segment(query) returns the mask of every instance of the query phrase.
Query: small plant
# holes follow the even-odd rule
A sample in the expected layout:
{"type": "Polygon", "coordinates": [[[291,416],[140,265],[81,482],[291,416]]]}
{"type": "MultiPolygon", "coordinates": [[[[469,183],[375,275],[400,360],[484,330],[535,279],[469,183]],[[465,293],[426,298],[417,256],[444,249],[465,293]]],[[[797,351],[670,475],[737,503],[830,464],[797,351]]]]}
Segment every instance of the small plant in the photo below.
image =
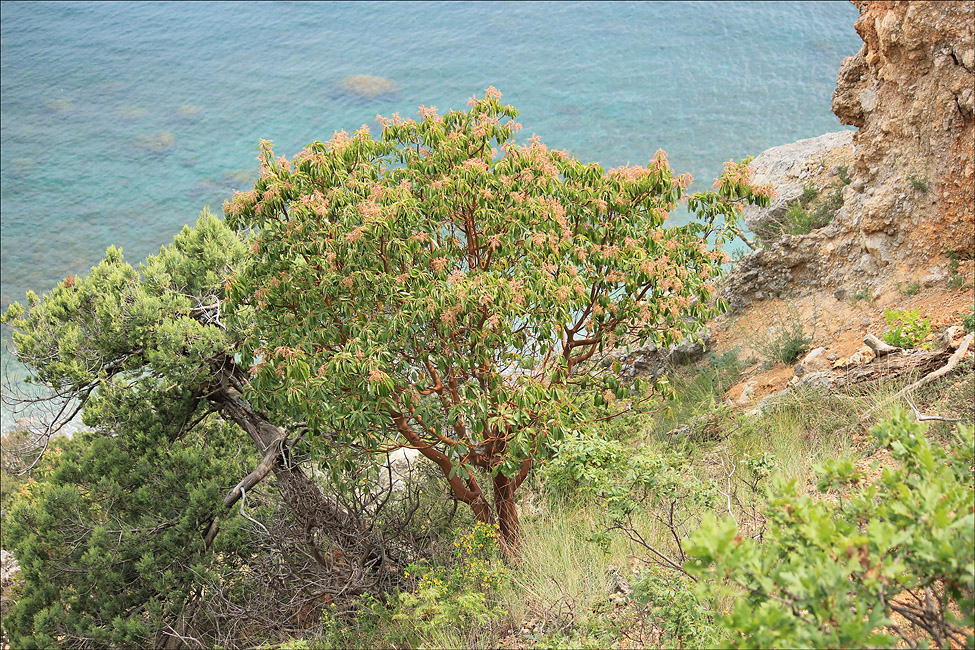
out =
{"type": "Polygon", "coordinates": [[[788,365],[796,362],[804,352],[808,350],[813,337],[805,334],[801,321],[797,318],[790,324],[784,325],[778,333],[767,340],[761,347],[768,365],[780,362],[788,365]]]}
{"type": "Polygon", "coordinates": [[[454,561],[451,567],[428,568],[418,564],[411,564],[405,573],[406,577],[416,576],[418,580],[413,593],[401,593],[391,620],[402,625],[400,637],[396,640],[412,647],[421,645],[447,628],[458,629],[472,637],[486,631],[485,625],[500,617],[502,613],[493,601],[506,571],[498,557],[497,546],[500,536],[497,525],[477,521],[470,530],[458,537],[454,543],[454,561]]]}
{"type": "Polygon", "coordinates": [[[653,566],[634,581],[633,599],[637,604],[649,607],[662,634],[660,647],[694,648],[714,647],[720,640],[712,620],[712,610],[695,593],[693,581],[685,575],[676,571],[653,566]]]}
{"type": "Polygon", "coordinates": [[[915,172],[913,172],[907,176],[907,179],[913,189],[918,192],[923,194],[927,192],[929,188],[929,184],[927,178],[915,172]]]}
{"type": "Polygon", "coordinates": [[[852,296],[852,301],[855,302],[866,300],[869,300],[871,296],[870,292],[865,288],[859,288],[852,296]]]}
{"type": "Polygon", "coordinates": [[[949,277],[946,282],[947,287],[953,289],[961,289],[965,284],[965,280],[960,271],[960,260],[958,254],[954,251],[947,251],[947,256],[949,259],[948,269],[949,273],[949,277]]]}
{"type": "Polygon", "coordinates": [[[912,296],[920,293],[921,283],[917,281],[907,283],[906,287],[902,287],[898,281],[897,285],[898,289],[906,296],[912,296]]]}
{"type": "Polygon", "coordinates": [[[903,348],[915,348],[931,333],[930,318],[920,318],[920,310],[885,310],[884,317],[890,329],[882,337],[884,341],[890,345],[903,348]]]}
{"type": "Polygon", "coordinates": [[[843,186],[849,185],[853,181],[849,176],[849,169],[847,165],[841,165],[837,167],[837,174],[839,179],[843,186]]]}
{"type": "Polygon", "coordinates": [[[970,313],[963,318],[963,325],[966,331],[975,333],[975,307],[973,307],[970,313]]]}
{"type": "Polygon", "coordinates": [[[842,184],[836,187],[828,194],[824,196],[817,188],[811,185],[804,185],[801,196],[789,205],[781,222],[772,222],[764,225],[755,235],[764,245],[776,241],[782,234],[803,235],[828,225],[843,203],[842,189],[849,180],[847,176],[844,182],[841,176],[842,184]]]}
{"type": "Polygon", "coordinates": [[[799,200],[803,206],[807,205],[819,195],[819,189],[810,184],[805,184],[803,187],[803,191],[801,196],[799,200]]]}

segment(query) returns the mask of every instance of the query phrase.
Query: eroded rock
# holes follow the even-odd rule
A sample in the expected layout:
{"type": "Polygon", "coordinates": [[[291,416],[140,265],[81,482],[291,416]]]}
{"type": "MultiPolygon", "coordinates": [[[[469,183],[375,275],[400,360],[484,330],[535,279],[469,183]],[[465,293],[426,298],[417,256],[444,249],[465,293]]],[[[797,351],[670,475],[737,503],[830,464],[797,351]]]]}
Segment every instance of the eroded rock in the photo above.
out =
{"type": "MultiPolygon", "coordinates": [[[[975,248],[975,71],[969,61],[975,61],[975,2],[855,2],[861,14],[855,25],[865,44],[858,53],[842,62],[831,107],[842,123],[855,126],[850,182],[842,191],[843,202],[828,225],[807,235],[787,236],[744,258],[725,284],[723,294],[736,311],[758,300],[794,289],[801,296],[845,287],[849,292],[879,295],[881,282],[893,279],[909,280],[920,264],[943,262],[946,251],[967,255],[975,248]]],[[[777,167],[788,170],[803,162],[804,148],[796,144],[767,151],[769,159],[791,150],[797,155],[793,163],[782,159],[777,167]]],[[[939,282],[931,272],[925,277],[932,286],[939,282]]],[[[747,217],[754,225],[757,214],[747,217]]]]}
{"type": "MultiPolygon", "coordinates": [[[[771,223],[781,223],[789,206],[802,195],[804,183],[812,176],[823,171],[826,160],[847,159],[852,157],[852,131],[840,131],[771,148],[761,153],[751,164],[755,171],[754,180],[760,184],[772,183],[778,195],[768,208],[749,206],[745,208],[742,215],[746,225],[754,232],[762,231],[771,223]]],[[[829,166],[829,173],[833,176],[833,168],[839,165],[829,166]]]]}

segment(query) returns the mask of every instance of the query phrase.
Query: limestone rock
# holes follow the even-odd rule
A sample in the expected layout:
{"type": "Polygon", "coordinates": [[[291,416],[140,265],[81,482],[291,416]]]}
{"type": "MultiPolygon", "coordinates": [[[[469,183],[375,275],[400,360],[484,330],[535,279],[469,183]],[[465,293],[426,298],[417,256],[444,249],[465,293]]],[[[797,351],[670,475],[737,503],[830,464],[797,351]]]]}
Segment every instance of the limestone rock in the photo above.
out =
{"type": "Polygon", "coordinates": [[[757,387],[756,381],[753,379],[746,382],[743,387],[740,395],[737,400],[737,404],[741,405],[746,404],[750,401],[757,387]]]}
{"type": "Polygon", "coordinates": [[[14,555],[6,550],[0,550],[0,582],[5,586],[9,583],[17,579],[20,573],[20,569],[19,564],[14,555]]]}
{"type": "Polygon", "coordinates": [[[393,491],[401,491],[405,489],[418,470],[419,457],[420,453],[417,449],[403,447],[389,453],[386,461],[381,468],[379,477],[382,489],[391,487],[393,491]]]}
{"type": "Polygon", "coordinates": [[[966,335],[966,330],[961,326],[956,325],[947,328],[941,335],[941,340],[943,344],[952,349],[957,349],[966,335]]]}
{"type": "Polygon", "coordinates": [[[702,358],[711,340],[710,328],[703,328],[696,336],[685,339],[681,343],[665,349],[658,348],[651,343],[638,348],[629,350],[621,349],[611,352],[603,362],[603,366],[608,366],[618,360],[622,365],[620,376],[624,379],[630,380],[638,376],[658,377],[666,373],[669,368],[692,363],[702,358]]]}
{"type": "Polygon", "coordinates": [[[921,283],[926,289],[943,283],[947,277],[945,271],[941,266],[930,268],[928,273],[922,278],[921,283]]]}
{"type": "Polygon", "coordinates": [[[839,131],[771,148],[761,153],[751,164],[755,171],[754,176],[755,181],[760,184],[771,183],[779,196],[766,208],[747,206],[743,212],[743,218],[748,228],[754,232],[759,232],[771,222],[781,222],[789,206],[802,195],[804,179],[816,165],[820,165],[830,152],[839,149],[847,149],[852,154],[852,131],[839,131]]]}
{"type": "Polygon", "coordinates": [[[808,353],[800,362],[795,373],[798,376],[810,372],[820,372],[829,369],[829,363],[826,358],[826,347],[818,347],[808,353]],[[801,367],[801,371],[797,370],[801,367]]]}
{"type": "MultiPolygon", "coordinates": [[[[855,292],[872,290],[894,273],[907,273],[928,261],[941,262],[946,249],[963,255],[975,249],[975,89],[975,2],[866,2],[855,0],[861,15],[854,25],[865,43],[859,53],[842,62],[831,106],[842,123],[855,126],[849,185],[842,190],[843,203],[828,225],[807,235],[787,236],[742,259],[721,290],[734,311],[738,311],[754,301],[795,288],[806,293],[849,287],[855,292]]],[[[780,170],[800,169],[794,180],[802,184],[802,147],[796,142],[792,164],[783,156],[791,147],[773,149],[755,159],[756,168],[777,157],[780,170]]],[[[746,218],[750,226],[762,218],[754,211],[746,218]]],[[[897,279],[915,280],[905,275],[897,279]]]]}
{"type": "Polygon", "coordinates": [[[862,365],[871,361],[877,356],[871,346],[863,345],[858,350],[848,357],[837,360],[832,364],[832,368],[848,368],[862,365]]]}

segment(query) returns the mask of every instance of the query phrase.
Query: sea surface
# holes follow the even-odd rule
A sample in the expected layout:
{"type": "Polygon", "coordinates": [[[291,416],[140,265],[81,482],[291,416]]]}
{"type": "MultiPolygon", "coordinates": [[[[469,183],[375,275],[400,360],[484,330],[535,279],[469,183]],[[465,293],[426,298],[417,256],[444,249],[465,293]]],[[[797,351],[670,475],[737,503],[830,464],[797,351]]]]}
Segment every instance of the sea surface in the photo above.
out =
{"type": "MultiPolygon", "coordinates": [[[[464,109],[469,97],[495,85],[521,113],[521,139],[537,133],[546,144],[608,167],[646,163],[659,147],[668,151],[675,170],[694,174],[696,188],[707,187],[727,159],[757,154],[769,147],[843,128],[829,108],[840,60],[855,53],[862,43],[852,27],[858,12],[848,2],[370,2],[330,3],[140,2],[42,3],[2,2],[0,10],[0,236],[2,243],[0,308],[23,299],[28,288],[41,294],[67,275],[85,274],[110,245],[121,246],[132,263],[156,251],[209,204],[216,212],[234,189],[247,189],[256,175],[255,147],[259,138],[274,140],[276,153],[291,156],[310,142],[367,124],[378,134],[376,115],[413,115],[419,105],[464,109]],[[349,75],[376,75],[392,81],[395,91],[364,98],[342,86],[349,75]]],[[[17,388],[24,373],[6,349],[11,333],[4,330],[2,360],[17,388]]],[[[14,416],[3,408],[3,430],[14,416]]]]}

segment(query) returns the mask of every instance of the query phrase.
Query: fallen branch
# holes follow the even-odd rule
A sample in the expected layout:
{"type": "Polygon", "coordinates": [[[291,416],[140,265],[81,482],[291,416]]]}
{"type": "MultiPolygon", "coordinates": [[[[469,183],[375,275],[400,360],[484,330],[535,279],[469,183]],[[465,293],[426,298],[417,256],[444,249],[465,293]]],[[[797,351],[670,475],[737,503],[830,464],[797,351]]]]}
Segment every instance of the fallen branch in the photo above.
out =
{"type": "Polygon", "coordinates": [[[863,420],[878,408],[893,400],[898,399],[914,389],[945,375],[951,371],[966,354],[975,336],[970,332],[961,342],[958,348],[951,356],[946,364],[940,368],[933,371],[887,398],[880,401],[861,415],[859,419],[863,420]]]}
{"type": "Polygon", "coordinates": [[[902,352],[903,348],[890,345],[875,336],[875,335],[869,333],[864,337],[863,342],[874,351],[875,355],[878,357],[896,352],[902,352]]]}
{"type": "Polygon", "coordinates": [[[913,410],[918,421],[933,421],[956,422],[964,421],[964,418],[947,418],[935,415],[934,416],[922,415],[909,394],[904,397],[913,410]]]}

